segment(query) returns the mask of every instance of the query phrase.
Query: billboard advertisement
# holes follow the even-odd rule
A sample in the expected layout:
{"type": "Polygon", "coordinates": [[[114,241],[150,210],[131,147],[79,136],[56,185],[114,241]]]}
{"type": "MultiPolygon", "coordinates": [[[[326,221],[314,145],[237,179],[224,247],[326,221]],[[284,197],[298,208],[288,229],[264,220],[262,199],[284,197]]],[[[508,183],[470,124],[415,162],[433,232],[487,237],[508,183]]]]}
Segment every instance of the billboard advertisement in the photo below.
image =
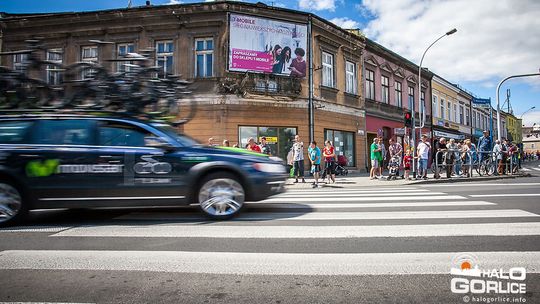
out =
{"type": "Polygon", "coordinates": [[[230,27],[229,58],[228,67],[229,71],[264,73],[268,73],[302,78],[306,76],[307,68],[306,60],[307,50],[307,25],[293,23],[246,15],[234,14],[230,14],[229,21],[230,27]]]}

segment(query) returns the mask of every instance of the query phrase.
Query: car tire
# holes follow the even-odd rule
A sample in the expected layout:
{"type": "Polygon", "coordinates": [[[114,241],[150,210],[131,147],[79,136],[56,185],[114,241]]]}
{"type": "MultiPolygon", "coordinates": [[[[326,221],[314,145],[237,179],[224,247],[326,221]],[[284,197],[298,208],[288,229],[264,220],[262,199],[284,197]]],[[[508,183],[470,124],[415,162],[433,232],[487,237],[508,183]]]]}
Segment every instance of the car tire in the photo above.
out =
{"type": "Polygon", "coordinates": [[[26,217],[28,213],[28,208],[25,202],[24,194],[20,190],[17,186],[12,183],[8,181],[0,180],[0,227],[5,227],[15,225],[23,221],[26,217]]]}
{"type": "Polygon", "coordinates": [[[204,214],[212,219],[223,220],[231,218],[235,216],[240,212],[244,205],[246,195],[244,187],[236,176],[225,172],[221,173],[213,173],[203,178],[203,179],[197,192],[197,199],[200,207],[204,214]]]}

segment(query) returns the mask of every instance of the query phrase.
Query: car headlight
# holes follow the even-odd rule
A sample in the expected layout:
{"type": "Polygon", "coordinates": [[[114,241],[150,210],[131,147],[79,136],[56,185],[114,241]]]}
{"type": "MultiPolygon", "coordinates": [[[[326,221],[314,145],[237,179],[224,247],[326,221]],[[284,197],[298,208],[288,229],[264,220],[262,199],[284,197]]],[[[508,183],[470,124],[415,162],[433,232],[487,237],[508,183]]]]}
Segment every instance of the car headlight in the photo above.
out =
{"type": "Polygon", "coordinates": [[[253,168],[258,171],[269,173],[286,173],[286,170],[284,166],[280,164],[262,163],[253,163],[253,168]]]}

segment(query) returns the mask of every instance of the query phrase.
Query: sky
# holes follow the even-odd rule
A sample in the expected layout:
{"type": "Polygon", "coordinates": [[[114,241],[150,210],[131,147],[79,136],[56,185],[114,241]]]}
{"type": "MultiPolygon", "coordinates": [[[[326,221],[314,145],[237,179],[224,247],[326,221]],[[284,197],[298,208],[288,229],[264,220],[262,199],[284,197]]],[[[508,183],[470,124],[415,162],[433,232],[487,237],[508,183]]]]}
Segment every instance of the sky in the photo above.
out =
{"type": "MultiPolygon", "coordinates": [[[[457,33],[444,38],[431,48],[424,59],[423,66],[452,83],[456,83],[481,98],[491,98],[493,106],[496,107],[496,88],[498,83],[507,76],[525,74],[540,73],[540,1],[536,0],[336,0],[279,0],[267,1],[247,1],[248,2],[261,2],[273,6],[311,12],[344,28],[358,28],[369,38],[388,48],[413,62],[418,64],[425,49],[440,36],[453,28],[458,29],[457,33]]],[[[127,7],[128,0],[0,0],[0,11],[11,13],[28,13],[74,11],[84,11],[127,7]]],[[[540,124],[540,76],[508,80],[502,85],[500,91],[501,106],[505,102],[507,89],[510,89],[510,100],[514,113],[518,118],[525,112],[523,125],[530,126],[534,123],[540,124]],[[537,108],[528,111],[533,105],[537,108]]],[[[205,1],[179,0],[152,0],[153,5],[179,4],[205,1]]],[[[132,6],[144,5],[146,0],[132,0],[132,6]]]]}

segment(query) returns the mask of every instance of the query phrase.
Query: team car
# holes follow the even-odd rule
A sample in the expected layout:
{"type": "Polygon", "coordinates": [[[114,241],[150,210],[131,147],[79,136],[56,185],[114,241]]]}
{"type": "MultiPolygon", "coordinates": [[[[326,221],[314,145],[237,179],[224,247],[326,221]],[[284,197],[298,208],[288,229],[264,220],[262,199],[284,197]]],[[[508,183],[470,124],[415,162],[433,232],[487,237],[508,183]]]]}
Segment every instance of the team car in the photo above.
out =
{"type": "Polygon", "coordinates": [[[204,146],[187,136],[179,133],[174,127],[166,123],[133,118],[92,115],[56,114],[18,114],[0,116],[0,225],[5,226],[21,222],[31,209],[125,207],[170,206],[197,204],[206,215],[214,219],[227,219],[238,214],[246,201],[258,201],[283,192],[287,176],[285,167],[280,159],[235,148],[204,146]]]}

